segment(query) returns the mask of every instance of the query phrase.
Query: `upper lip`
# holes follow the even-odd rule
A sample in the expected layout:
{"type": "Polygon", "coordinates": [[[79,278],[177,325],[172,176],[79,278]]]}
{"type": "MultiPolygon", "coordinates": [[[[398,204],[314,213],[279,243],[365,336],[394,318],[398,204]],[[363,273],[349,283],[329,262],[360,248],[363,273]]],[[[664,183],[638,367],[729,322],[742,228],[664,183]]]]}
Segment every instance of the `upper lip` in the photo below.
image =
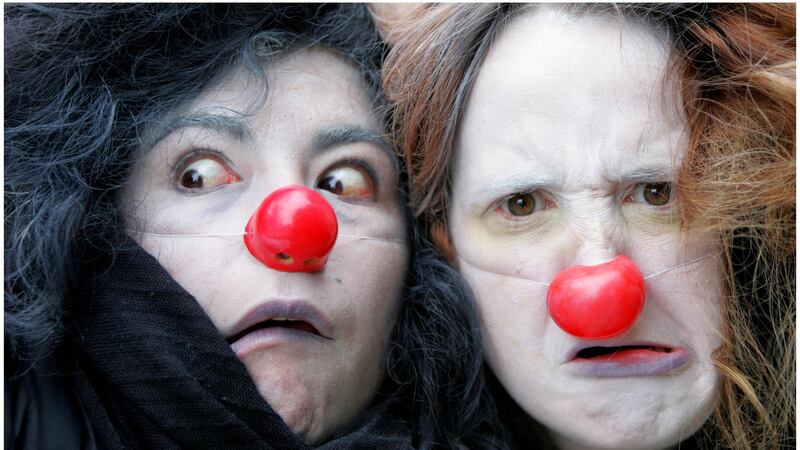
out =
{"type": "Polygon", "coordinates": [[[278,318],[284,318],[290,320],[304,321],[314,327],[320,336],[332,340],[333,327],[329,319],[312,304],[304,300],[277,300],[269,300],[256,305],[239,319],[229,331],[226,338],[229,343],[233,343],[244,335],[246,330],[253,326],[266,321],[278,318]]]}
{"type": "Polygon", "coordinates": [[[592,347],[626,347],[630,346],[651,347],[658,347],[672,349],[678,348],[677,346],[651,341],[644,340],[634,341],[625,341],[606,340],[602,341],[581,341],[572,346],[565,359],[565,362],[569,362],[575,359],[580,351],[592,347]]]}

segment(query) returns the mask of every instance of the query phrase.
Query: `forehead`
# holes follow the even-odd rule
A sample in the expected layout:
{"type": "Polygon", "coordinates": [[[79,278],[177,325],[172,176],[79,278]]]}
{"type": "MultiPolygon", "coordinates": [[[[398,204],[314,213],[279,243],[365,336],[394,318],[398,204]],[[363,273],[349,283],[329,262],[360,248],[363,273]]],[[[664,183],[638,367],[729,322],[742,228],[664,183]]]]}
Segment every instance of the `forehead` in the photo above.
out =
{"type": "Polygon", "coordinates": [[[291,134],[304,134],[314,128],[337,125],[356,125],[367,128],[378,128],[379,124],[373,112],[368,88],[354,65],[332,51],[318,46],[292,51],[284,56],[262,60],[262,66],[267,78],[257,75],[253,69],[238,65],[216,85],[175,113],[174,117],[206,115],[233,117],[246,123],[250,131],[261,137],[291,134]]]}
{"type": "Polygon", "coordinates": [[[457,137],[458,157],[455,171],[483,166],[479,160],[491,158],[502,167],[504,160],[510,168],[535,167],[539,172],[548,171],[557,179],[585,178],[588,170],[600,176],[612,177],[646,160],[654,164],[675,165],[677,143],[683,134],[683,118],[678,107],[677,91],[664,84],[669,56],[666,38],[625,19],[592,14],[579,16],[552,6],[542,6],[527,12],[513,20],[493,44],[475,81],[457,137]]]}

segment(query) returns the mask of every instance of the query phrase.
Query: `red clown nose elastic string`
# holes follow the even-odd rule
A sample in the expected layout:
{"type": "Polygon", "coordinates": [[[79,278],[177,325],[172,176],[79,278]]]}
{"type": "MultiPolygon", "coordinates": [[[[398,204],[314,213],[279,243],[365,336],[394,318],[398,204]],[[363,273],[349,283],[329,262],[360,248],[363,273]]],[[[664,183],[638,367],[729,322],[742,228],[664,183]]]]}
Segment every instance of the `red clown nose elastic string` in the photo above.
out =
{"type": "Polygon", "coordinates": [[[286,186],[273,192],[264,200],[250,219],[245,229],[244,242],[251,254],[261,262],[272,269],[288,272],[312,272],[322,270],[337,239],[338,224],[335,212],[329,203],[318,192],[303,186],[286,186]]]}
{"type": "Polygon", "coordinates": [[[547,296],[548,312],[556,324],[568,333],[582,339],[606,339],[622,334],[634,324],[644,306],[645,292],[644,280],[637,266],[627,257],[621,255],[608,262],[593,266],[577,266],[568,268],[560,272],[550,284],[547,296]]]}

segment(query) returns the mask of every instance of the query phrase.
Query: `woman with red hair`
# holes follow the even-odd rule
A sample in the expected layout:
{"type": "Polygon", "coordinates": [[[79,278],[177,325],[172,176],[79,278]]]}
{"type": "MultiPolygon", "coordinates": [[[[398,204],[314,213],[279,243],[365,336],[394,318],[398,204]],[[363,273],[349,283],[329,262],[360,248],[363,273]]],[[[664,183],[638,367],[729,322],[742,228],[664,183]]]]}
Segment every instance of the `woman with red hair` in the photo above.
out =
{"type": "Polygon", "coordinates": [[[476,294],[487,358],[520,447],[550,445],[560,448],[661,448],[693,444],[703,448],[781,448],[794,446],[795,282],[795,20],[794,5],[479,5],[424,5],[404,15],[386,34],[393,47],[383,75],[388,96],[394,104],[394,133],[409,170],[413,208],[443,256],[461,272],[476,294]]]}

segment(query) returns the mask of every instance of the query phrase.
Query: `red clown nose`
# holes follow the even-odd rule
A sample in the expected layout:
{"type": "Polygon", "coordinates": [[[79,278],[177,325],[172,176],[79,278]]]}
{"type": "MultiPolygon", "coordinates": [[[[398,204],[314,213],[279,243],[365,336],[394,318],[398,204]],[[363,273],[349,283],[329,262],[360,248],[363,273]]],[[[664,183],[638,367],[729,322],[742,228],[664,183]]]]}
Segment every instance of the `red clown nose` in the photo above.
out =
{"type": "Polygon", "coordinates": [[[596,266],[577,266],[568,268],[560,272],[550,284],[547,299],[548,312],[556,324],[566,332],[581,339],[603,339],[613,337],[623,333],[633,325],[644,306],[645,291],[644,280],[637,266],[627,257],[621,255],[610,261],[596,266]]]}
{"type": "Polygon", "coordinates": [[[249,221],[245,229],[244,242],[251,254],[264,264],[273,269],[286,272],[312,272],[321,270],[324,266],[337,238],[338,224],[335,212],[329,203],[317,192],[303,186],[286,186],[275,191],[266,197],[249,221]]]}

